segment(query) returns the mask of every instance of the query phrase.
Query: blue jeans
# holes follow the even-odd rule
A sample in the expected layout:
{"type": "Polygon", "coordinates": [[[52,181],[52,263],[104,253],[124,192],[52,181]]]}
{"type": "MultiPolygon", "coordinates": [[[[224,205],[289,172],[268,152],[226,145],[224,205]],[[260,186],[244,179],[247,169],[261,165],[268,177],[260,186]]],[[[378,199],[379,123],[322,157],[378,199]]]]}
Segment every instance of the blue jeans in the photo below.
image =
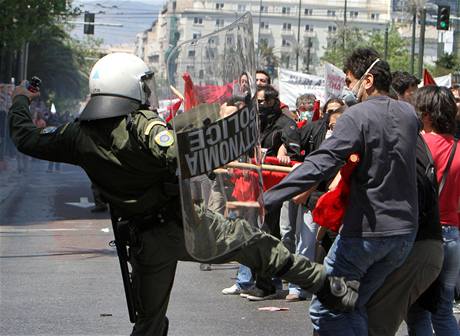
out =
{"type": "MultiPolygon", "coordinates": [[[[315,260],[315,251],[316,241],[317,225],[313,221],[311,211],[304,206],[297,206],[295,210],[296,210],[297,214],[296,222],[298,227],[297,231],[298,239],[296,247],[296,253],[304,256],[311,260],[315,260]]],[[[305,298],[309,296],[307,291],[304,290],[295,284],[289,283],[288,287],[289,289],[289,293],[298,295],[301,297],[305,298]]]]}
{"type": "Polygon", "coordinates": [[[423,309],[418,305],[414,305],[410,308],[407,322],[409,334],[419,336],[432,335],[432,326],[437,336],[460,336],[460,331],[453,312],[454,291],[460,267],[460,253],[459,232],[458,228],[451,226],[442,226],[444,254],[444,261],[439,278],[441,286],[440,296],[437,310],[435,314],[431,314],[430,312],[423,309]]]}
{"type": "Polygon", "coordinates": [[[237,276],[236,284],[238,288],[243,289],[248,289],[254,285],[254,281],[252,275],[251,269],[250,268],[246,266],[241,264],[238,271],[237,276]]]}
{"type": "Polygon", "coordinates": [[[315,330],[322,336],[364,336],[368,335],[367,324],[367,314],[365,305],[374,292],[381,286],[387,276],[404,262],[412,247],[415,236],[415,233],[395,236],[370,238],[358,237],[347,237],[337,236],[324,261],[325,268],[328,275],[343,276],[349,280],[359,280],[361,284],[359,290],[359,297],[354,312],[344,313],[327,309],[315,296],[310,307],[310,316],[315,330]]]}

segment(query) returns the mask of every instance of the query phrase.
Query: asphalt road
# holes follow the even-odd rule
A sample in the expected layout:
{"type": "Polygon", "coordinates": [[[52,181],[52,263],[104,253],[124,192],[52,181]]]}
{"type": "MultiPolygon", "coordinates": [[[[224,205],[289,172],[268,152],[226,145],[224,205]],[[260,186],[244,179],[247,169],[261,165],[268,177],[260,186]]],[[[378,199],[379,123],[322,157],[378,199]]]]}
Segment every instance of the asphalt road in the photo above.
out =
{"type": "MultiPolygon", "coordinates": [[[[46,173],[46,162],[34,161],[29,173],[18,180],[16,188],[7,199],[0,204],[0,335],[128,335],[131,329],[126,308],[120,273],[115,251],[109,244],[113,237],[107,214],[92,214],[90,210],[92,198],[89,180],[79,168],[64,165],[60,173],[46,173]]],[[[288,303],[283,300],[277,300],[254,303],[239,297],[221,295],[220,290],[233,284],[237,268],[237,264],[213,265],[211,271],[200,271],[197,263],[179,263],[168,313],[170,321],[170,336],[225,336],[312,335],[312,328],[308,318],[308,302],[288,303]],[[287,307],[288,311],[268,312],[257,309],[266,306],[287,307]]],[[[397,335],[406,335],[404,325],[397,335]]]]}

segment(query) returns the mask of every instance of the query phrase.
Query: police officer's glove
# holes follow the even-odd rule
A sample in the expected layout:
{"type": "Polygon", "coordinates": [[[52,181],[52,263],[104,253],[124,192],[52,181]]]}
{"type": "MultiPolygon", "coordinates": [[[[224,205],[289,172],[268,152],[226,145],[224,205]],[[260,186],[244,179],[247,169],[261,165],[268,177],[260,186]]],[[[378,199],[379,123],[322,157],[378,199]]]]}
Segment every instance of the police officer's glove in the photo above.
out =
{"type": "Polygon", "coordinates": [[[360,282],[356,280],[346,281],[344,277],[328,276],[325,281],[322,288],[315,294],[322,304],[329,309],[344,312],[350,312],[354,310],[358,297],[358,291],[360,286],[360,282]]]}

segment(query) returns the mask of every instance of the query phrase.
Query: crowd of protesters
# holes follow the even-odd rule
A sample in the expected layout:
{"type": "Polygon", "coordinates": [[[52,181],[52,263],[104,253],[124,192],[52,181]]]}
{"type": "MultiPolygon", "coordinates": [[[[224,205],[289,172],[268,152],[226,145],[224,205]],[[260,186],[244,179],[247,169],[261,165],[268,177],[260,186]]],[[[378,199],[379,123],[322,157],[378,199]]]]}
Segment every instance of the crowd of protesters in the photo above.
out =
{"type": "MultiPolygon", "coordinates": [[[[348,107],[341,98],[332,98],[325,103],[320,112],[315,114],[315,95],[305,93],[297,98],[295,111],[288,111],[281,101],[267,73],[261,69],[256,75],[263,147],[269,155],[276,155],[280,164],[304,162],[304,175],[298,169],[266,193],[265,198],[269,214],[265,229],[282,240],[290,250],[326,264],[329,273],[359,280],[361,284],[357,310],[345,313],[329,310],[313,297],[309,313],[316,331],[321,335],[395,335],[402,321],[406,321],[410,335],[431,335],[433,329],[437,335],[460,335],[459,327],[453,312],[455,300],[458,296],[460,279],[460,252],[459,235],[460,213],[460,150],[456,150],[460,129],[460,84],[449,88],[433,86],[419,87],[419,79],[406,72],[391,72],[388,64],[373,49],[358,49],[345,61],[346,85],[355,94],[356,105],[348,107]],[[317,226],[312,217],[318,197],[337,186],[337,171],[351,153],[360,154],[360,162],[350,181],[352,189],[346,214],[339,233],[317,226]],[[434,173],[433,181],[422,181],[430,167],[434,173]],[[436,188],[435,198],[429,199],[430,188],[436,188]]],[[[278,279],[261,279],[242,264],[238,271],[236,283],[221,292],[226,295],[238,295],[251,301],[285,298],[287,302],[302,301],[312,296],[290,283],[287,294],[278,279]]]]}

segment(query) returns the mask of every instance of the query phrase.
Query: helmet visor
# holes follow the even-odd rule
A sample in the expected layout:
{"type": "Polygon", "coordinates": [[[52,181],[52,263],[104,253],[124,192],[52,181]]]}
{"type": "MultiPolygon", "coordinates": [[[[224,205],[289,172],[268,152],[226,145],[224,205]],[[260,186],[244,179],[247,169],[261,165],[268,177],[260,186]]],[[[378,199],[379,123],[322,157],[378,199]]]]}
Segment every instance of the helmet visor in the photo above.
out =
{"type": "Polygon", "coordinates": [[[156,91],[156,86],[155,77],[153,72],[148,72],[143,76],[142,76],[141,80],[143,84],[143,88],[145,95],[145,102],[149,104],[152,109],[158,109],[159,105],[158,96],[157,98],[156,91]]]}

